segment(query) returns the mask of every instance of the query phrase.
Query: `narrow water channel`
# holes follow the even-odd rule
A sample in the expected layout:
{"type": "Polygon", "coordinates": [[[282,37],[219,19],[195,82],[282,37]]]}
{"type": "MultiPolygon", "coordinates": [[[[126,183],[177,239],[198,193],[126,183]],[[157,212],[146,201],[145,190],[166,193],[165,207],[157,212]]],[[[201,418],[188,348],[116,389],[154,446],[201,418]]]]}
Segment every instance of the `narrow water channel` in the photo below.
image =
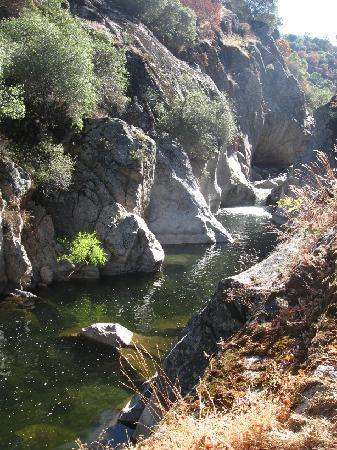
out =
{"type": "Polygon", "coordinates": [[[130,395],[129,391],[120,384],[121,376],[114,354],[78,340],[74,336],[81,328],[96,322],[118,322],[132,330],[148,337],[163,351],[168,348],[192,315],[210,297],[220,279],[237,273],[267,255],[275,245],[275,234],[271,231],[268,213],[262,207],[223,209],[217,216],[235,238],[235,244],[206,246],[198,245],[170,246],[165,248],[166,260],[162,273],[145,276],[126,276],[96,282],[61,284],[39,291],[40,300],[29,309],[13,301],[0,303],[0,450],[27,449],[33,450],[67,448],[79,436],[86,441],[92,431],[101,425],[104,420],[104,412],[121,407],[130,395]]]}

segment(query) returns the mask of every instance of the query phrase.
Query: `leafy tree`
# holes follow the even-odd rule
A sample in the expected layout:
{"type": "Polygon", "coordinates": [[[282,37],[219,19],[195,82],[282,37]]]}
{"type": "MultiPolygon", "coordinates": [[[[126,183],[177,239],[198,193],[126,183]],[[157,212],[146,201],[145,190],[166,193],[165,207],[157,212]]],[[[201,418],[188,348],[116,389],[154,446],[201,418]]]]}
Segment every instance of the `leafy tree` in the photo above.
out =
{"type": "Polygon", "coordinates": [[[114,0],[114,3],[117,4],[128,12],[137,17],[142,21],[167,45],[171,47],[175,47],[193,42],[197,36],[197,24],[195,13],[189,8],[184,6],[180,0],[114,0]]]}
{"type": "Polygon", "coordinates": [[[19,15],[23,10],[25,8],[31,8],[36,6],[40,2],[37,0],[0,0],[0,18],[6,17],[10,17],[19,15]]]}
{"type": "Polygon", "coordinates": [[[68,190],[71,184],[75,163],[71,156],[66,154],[62,145],[54,143],[51,138],[46,135],[42,139],[36,146],[26,145],[18,145],[7,140],[6,145],[2,145],[2,149],[0,157],[6,159],[11,159],[26,170],[31,176],[37,186],[47,195],[56,190],[68,190]]]}
{"type": "Polygon", "coordinates": [[[18,18],[0,22],[0,36],[9,42],[12,47],[10,62],[4,70],[4,76],[8,84],[17,85],[24,85],[26,106],[29,113],[42,120],[51,123],[58,122],[65,114],[76,126],[81,127],[83,116],[92,112],[97,104],[93,59],[93,51],[90,38],[81,26],[80,21],[72,17],[67,11],[59,10],[54,16],[43,15],[37,12],[27,12],[18,18]]]}
{"type": "Polygon", "coordinates": [[[34,166],[30,170],[36,182],[43,187],[46,194],[56,189],[61,190],[67,190],[70,186],[74,169],[74,161],[69,155],[65,154],[63,146],[54,144],[50,139],[45,139],[33,150],[35,154],[33,161],[29,163],[34,166]]]}
{"type": "Polygon", "coordinates": [[[107,260],[107,256],[104,251],[100,242],[95,232],[89,233],[79,232],[72,242],[63,239],[59,241],[63,246],[66,252],[66,254],[59,258],[59,261],[68,261],[76,267],[70,276],[79,271],[82,267],[90,265],[101,266],[105,264],[107,260]]]}
{"type": "Polygon", "coordinates": [[[329,101],[332,96],[336,93],[337,87],[337,71],[335,74],[335,67],[337,70],[337,48],[333,46],[330,42],[324,39],[314,38],[307,36],[298,36],[291,34],[277,41],[278,47],[287,63],[290,70],[298,80],[306,96],[307,102],[310,109],[315,109],[329,101]]]}
{"type": "Polygon", "coordinates": [[[261,22],[267,25],[271,30],[275,29],[279,21],[278,16],[278,0],[231,0],[230,2],[232,5],[234,11],[239,14],[242,18],[246,20],[251,21],[261,22]]]}
{"type": "Polygon", "coordinates": [[[184,148],[192,158],[203,160],[207,160],[217,151],[223,146],[232,142],[236,134],[236,128],[234,116],[227,98],[223,96],[212,99],[207,96],[203,91],[196,89],[191,89],[184,97],[176,96],[172,99],[168,108],[161,107],[159,114],[159,123],[162,128],[178,139],[184,148]]]}

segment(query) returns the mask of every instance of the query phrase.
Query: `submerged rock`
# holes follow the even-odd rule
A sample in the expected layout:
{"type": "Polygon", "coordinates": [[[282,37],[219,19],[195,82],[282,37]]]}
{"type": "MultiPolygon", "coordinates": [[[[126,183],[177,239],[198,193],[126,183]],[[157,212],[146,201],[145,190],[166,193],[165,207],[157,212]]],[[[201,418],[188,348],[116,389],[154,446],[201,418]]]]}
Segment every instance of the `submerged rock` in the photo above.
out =
{"type": "Polygon", "coordinates": [[[117,323],[97,323],[82,329],[79,335],[95,341],[99,343],[107,345],[116,348],[124,347],[128,347],[132,345],[133,333],[129,330],[121,325],[117,323]]]}

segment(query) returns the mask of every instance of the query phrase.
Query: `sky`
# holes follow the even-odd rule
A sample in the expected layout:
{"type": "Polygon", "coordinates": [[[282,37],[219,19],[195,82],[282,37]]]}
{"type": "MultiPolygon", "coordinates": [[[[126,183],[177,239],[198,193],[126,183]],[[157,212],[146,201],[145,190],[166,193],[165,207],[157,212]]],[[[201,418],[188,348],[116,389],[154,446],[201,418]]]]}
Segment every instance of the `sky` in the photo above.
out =
{"type": "Polygon", "coordinates": [[[301,35],[306,33],[312,36],[327,38],[335,45],[337,45],[337,41],[336,37],[337,33],[337,0],[278,0],[279,6],[279,13],[283,22],[283,26],[281,28],[281,32],[285,34],[290,33],[301,35]]]}

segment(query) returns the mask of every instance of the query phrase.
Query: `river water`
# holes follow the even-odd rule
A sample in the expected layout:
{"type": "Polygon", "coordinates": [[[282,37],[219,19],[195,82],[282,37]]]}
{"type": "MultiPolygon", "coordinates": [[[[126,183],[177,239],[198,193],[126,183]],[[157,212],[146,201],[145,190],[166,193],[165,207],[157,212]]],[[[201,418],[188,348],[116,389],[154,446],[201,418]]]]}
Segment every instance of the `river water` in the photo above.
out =
{"type": "Polygon", "coordinates": [[[275,244],[275,234],[270,227],[270,216],[262,207],[223,209],[217,217],[235,237],[235,244],[210,246],[196,245],[170,246],[165,248],[166,260],[161,274],[126,276],[95,282],[60,284],[37,292],[42,299],[30,308],[13,301],[0,303],[0,450],[29,449],[33,450],[71,448],[76,438],[89,439],[95,429],[102,425],[113,409],[121,408],[131,394],[129,390],[121,384],[122,376],[114,354],[106,349],[92,345],[74,336],[83,327],[96,322],[117,322],[143,335],[163,352],[169,347],[189,319],[213,293],[220,278],[235,274],[268,254],[275,244]]]}

